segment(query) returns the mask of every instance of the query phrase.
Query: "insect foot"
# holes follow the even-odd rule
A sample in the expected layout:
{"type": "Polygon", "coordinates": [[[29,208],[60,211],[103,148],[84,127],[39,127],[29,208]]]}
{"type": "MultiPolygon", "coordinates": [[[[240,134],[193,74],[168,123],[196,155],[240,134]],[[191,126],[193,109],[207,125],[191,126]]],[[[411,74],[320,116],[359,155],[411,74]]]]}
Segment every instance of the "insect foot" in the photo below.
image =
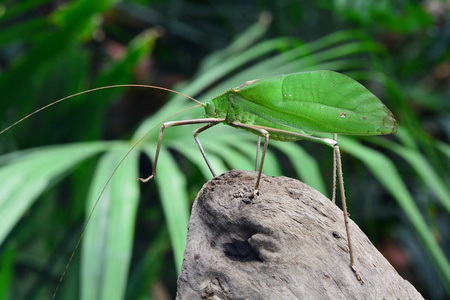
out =
{"type": "Polygon", "coordinates": [[[138,180],[144,183],[145,183],[153,179],[154,177],[154,175],[150,175],[149,177],[145,178],[138,178],[138,180]]]}
{"type": "Polygon", "coordinates": [[[351,268],[357,279],[361,284],[362,285],[364,285],[365,282],[364,281],[357,270],[355,266],[351,266],[351,268]]]}
{"type": "Polygon", "coordinates": [[[251,199],[253,199],[260,195],[260,191],[257,189],[256,189],[251,193],[250,198],[251,199]]]}
{"type": "Polygon", "coordinates": [[[205,184],[193,204],[182,269],[177,284],[177,300],[200,299],[204,296],[209,299],[423,299],[410,283],[403,279],[376,248],[370,242],[367,237],[353,221],[349,221],[355,253],[365,253],[356,260],[358,272],[355,267],[349,268],[349,253],[346,239],[333,236],[331,229],[344,233],[345,227],[342,221],[342,210],[319,192],[297,180],[284,177],[270,177],[262,175],[264,186],[263,191],[251,205],[245,203],[253,186],[258,172],[250,171],[232,170],[205,184]],[[355,278],[359,271],[364,275],[365,285],[355,278]]]}

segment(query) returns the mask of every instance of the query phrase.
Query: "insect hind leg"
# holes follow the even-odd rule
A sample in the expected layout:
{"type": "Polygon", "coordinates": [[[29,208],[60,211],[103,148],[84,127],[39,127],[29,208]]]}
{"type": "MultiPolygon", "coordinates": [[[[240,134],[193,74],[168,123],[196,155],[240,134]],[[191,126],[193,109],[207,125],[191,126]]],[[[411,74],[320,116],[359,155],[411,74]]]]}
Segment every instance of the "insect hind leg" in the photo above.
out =
{"type": "Polygon", "coordinates": [[[361,284],[364,284],[364,281],[357,270],[354,261],[353,246],[352,248],[351,234],[349,226],[349,215],[347,209],[345,190],[344,183],[342,167],[342,162],[341,157],[340,148],[337,141],[337,134],[334,132],[332,140],[328,139],[323,139],[329,146],[333,147],[333,182],[332,201],[335,202],[336,194],[336,178],[339,182],[339,187],[344,218],[344,223],[346,231],[349,251],[350,261],[350,267],[357,279],[361,284]]]}
{"type": "MultiPolygon", "coordinates": [[[[336,201],[336,197],[337,181],[336,183],[337,175],[337,155],[336,150],[335,152],[333,148],[333,173],[332,194],[332,202],[335,203],[336,201]]],[[[333,135],[333,138],[336,142],[337,144],[337,135],[335,132],[333,135]]]]}
{"type": "Polygon", "coordinates": [[[350,266],[358,281],[362,284],[364,284],[364,281],[357,270],[354,261],[354,257],[351,239],[351,235],[349,225],[349,215],[347,211],[346,199],[344,186],[342,166],[340,150],[337,141],[333,147],[333,158],[335,166],[334,167],[337,172],[338,177],[339,181],[339,187],[341,194],[342,210],[343,210],[345,226],[348,242],[349,251],[350,259],[350,266]]]}
{"type": "Polygon", "coordinates": [[[256,155],[255,164],[255,171],[259,170],[258,169],[258,163],[260,151],[260,148],[261,138],[258,134],[257,141],[256,155]]]}
{"type": "MultiPolygon", "coordinates": [[[[262,133],[265,132],[280,133],[297,137],[300,139],[327,145],[333,148],[333,153],[334,167],[336,170],[338,177],[341,194],[342,207],[344,218],[344,223],[347,235],[350,259],[350,267],[357,279],[361,284],[365,284],[355,266],[349,224],[349,216],[347,210],[346,200],[343,177],[340,149],[337,140],[337,135],[334,133],[334,139],[317,137],[304,134],[262,126],[250,125],[246,125],[238,123],[231,124],[236,127],[248,128],[254,131],[262,133]]],[[[261,161],[260,172],[262,171],[262,165],[265,155],[268,139],[268,134],[266,137],[265,147],[263,151],[263,156],[261,161]]],[[[332,187],[335,189],[336,184],[332,187]]]]}

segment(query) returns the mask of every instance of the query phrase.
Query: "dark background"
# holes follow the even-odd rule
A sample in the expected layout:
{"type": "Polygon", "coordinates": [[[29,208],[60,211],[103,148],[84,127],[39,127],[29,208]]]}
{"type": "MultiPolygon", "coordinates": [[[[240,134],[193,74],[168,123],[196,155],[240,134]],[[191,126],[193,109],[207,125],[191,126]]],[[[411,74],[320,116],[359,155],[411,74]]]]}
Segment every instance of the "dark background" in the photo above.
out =
{"type": "MultiPolygon", "coordinates": [[[[328,67],[346,73],[364,84],[392,110],[400,125],[399,133],[394,136],[356,139],[360,143],[385,156],[402,182],[390,188],[382,179],[384,166],[370,168],[360,162],[361,158],[349,148],[343,158],[350,210],[352,217],[402,276],[409,281],[428,299],[446,299],[449,294],[450,272],[448,264],[450,236],[449,231],[450,106],[449,95],[450,71],[450,6],[447,1],[297,1],[291,0],[269,1],[179,1],[130,0],[126,1],[6,1],[0,4],[0,128],[5,128],[27,114],[55,100],[90,88],[114,84],[137,83],[173,88],[197,97],[224,92],[220,84],[229,78],[234,78],[276,56],[307,45],[306,69],[328,67]],[[239,66],[225,70],[236,59],[252,53],[252,46],[280,39],[272,50],[249,59],[239,66]],[[203,74],[215,71],[225,73],[190,94],[189,89],[200,82],[203,74]],[[359,50],[345,50],[322,38],[331,36],[338,45],[349,45],[352,40],[359,50]],[[426,231],[419,234],[414,218],[426,225],[426,231]],[[320,52],[314,50],[314,42],[323,40],[320,52]],[[435,244],[427,244],[426,234],[435,244]],[[222,57],[222,65],[213,56],[222,57]],[[336,34],[346,35],[340,41],[336,34]]],[[[0,242],[0,299],[48,299],[56,286],[83,226],[85,199],[98,156],[94,155],[87,162],[76,164],[69,170],[48,178],[49,188],[27,204],[0,242]]],[[[167,101],[169,93],[158,90],[130,88],[112,90],[76,97],[39,114],[0,136],[0,153],[5,154],[0,161],[7,179],[16,174],[5,168],[21,160],[22,149],[79,142],[112,141],[136,141],[135,131],[144,119],[152,115],[156,118],[151,124],[155,125],[170,114],[154,115],[167,101]]],[[[141,188],[142,198],[137,212],[131,263],[125,279],[127,299],[170,299],[175,297],[177,269],[173,254],[173,230],[166,222],[167,210],[162,203],[161,188],[151,183],[141,188]]],[[[169,151],[183,172],[173,173],[172,178],[185,178],[189,204],[207,179],[188,155],[175,147],[169,151]]],[[[317,163],[326,187],[330,187],[331,177],[330,151],[322,146],[300,143],[317,163]]],[[[60,299],[81,298],[78,278],[84,276],[79,266],[79,252],[63,282],[60,299]]],[[[272,152],[282,174],[305,180],[293,164],[299,159],[273,147],[272,152]]],[[[147,176],[150,160],[145,156],[140,156],[140,176],[147,176]]],[[[268,76],[271,69],[267,67],[242,81],[268,76]]],[[[21,188],[25,191],[32,184],[23,177],[21,188]]],[[[226,167],[235,167],[218,153],[226,167]]],[[[174,130],[173,136],[186,136],[184,132],[174,130]]],[[[21,168],[48,168],[31,164],[21,168]]],[[[183,106],[168,111],[173,114],[183,106]]],[[[4,179],[3,192],[8,187],[4,179]]]]}

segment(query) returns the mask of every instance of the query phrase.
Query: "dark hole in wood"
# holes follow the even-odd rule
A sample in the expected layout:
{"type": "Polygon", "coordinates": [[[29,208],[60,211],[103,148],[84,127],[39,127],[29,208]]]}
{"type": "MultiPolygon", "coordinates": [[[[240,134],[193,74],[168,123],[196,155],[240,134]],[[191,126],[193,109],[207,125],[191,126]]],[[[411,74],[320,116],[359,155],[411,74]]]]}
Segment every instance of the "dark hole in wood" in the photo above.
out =
{"type": "Polygon", "coordinates": [[[254,261],[261,261],[257,254],[251,246],[247,240],[241,241],[242,240],[233,239],[231,243],[226,243],[222,246],[224,246],[224,252],[226,256],[235,261],[245,262],[254,261]]]}

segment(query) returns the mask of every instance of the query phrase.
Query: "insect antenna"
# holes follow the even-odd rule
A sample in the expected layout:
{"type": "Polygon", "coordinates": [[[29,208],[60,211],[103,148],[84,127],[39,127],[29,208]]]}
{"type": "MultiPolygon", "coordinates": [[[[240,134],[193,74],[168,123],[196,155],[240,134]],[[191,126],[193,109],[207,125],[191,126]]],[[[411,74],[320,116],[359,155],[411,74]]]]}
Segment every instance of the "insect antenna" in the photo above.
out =
{"type": "MultiPolygon", "coordinates": [[[[70,95],[55,101],[25,116],[19,120],[4,129],[0,131],[0,135],[32,116],[56,104],[77,96],[101,90],[114,88],[129,87],[134,87],[149,88],[162,90],[167,91],[181,95],[186,97],[200,104],[203,103],[197,100],[192,97],[177,91],[167,88],[156,86],[149,85],[131,84],[124,84],[122,85],[114,85],[99,87],[87,90],[70,95]]],[[[171,117],[175,116],[176,114],[172,116],[171,117]]]]}
{"type": "Polygon", "coordinates": [[[73,94],[57,100],[36,110],[20,119],[4,129],[0,131],[0,135],[4,133],[25,120],[38,113],[54,105],[77,96],[101,90],[114,88],[133,87],[157,89],[166,91],[181,95],[190,99],[198,103],[199,104],[182,110],[166,118],[151,129],[134,144],[116,166],[103,187],[92,208],[83,226],[75,247],[70,257],[60,278],[51,299],[55,299],[61,284],[76,253],[80,245],[87,227],[94,212],[100,200],[111,180],[119,168],[132,151],[154,130],[170,119],[182,113],[195,108],[203,106],[203,103],[185,94],[171,89],[157,86],[136,84],[124,84],[120,85],[113,85],[94,88],[73,94]]]}
{"type": "MultiPolygon", "coordinates": [[[[199,101],[189,97],[197,102],[202,103],[182,110],[168,117],[156,125],[144,135],[133,145],[116,166],[103,187],[92,208],[84,224],[79,237],[77,241],[76,245],[62,274],[56,287],[51,300],[55,299],[60,286],[75,255],[80,245],[87,227],[94,212],[100,200],[111,180],[119,168],[128,156],[148,135],[154,130],[170,119],[184,112],[195,108],[200,107],[204,104],[199,101]]],[[[183,95],[182,93],[176,92],[177,93],[183,95]]]]}

